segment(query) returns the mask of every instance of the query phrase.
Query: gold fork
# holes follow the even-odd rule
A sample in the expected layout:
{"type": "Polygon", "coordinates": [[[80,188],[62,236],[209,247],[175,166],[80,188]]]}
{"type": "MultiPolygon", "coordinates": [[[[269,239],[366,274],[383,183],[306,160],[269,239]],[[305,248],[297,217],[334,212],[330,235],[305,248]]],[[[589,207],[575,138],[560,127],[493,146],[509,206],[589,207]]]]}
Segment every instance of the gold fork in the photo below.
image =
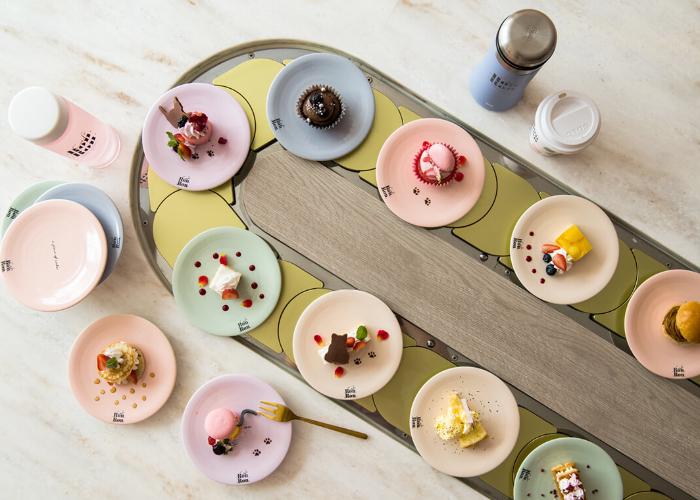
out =
{"type": "Polygon", "coordinates": [[[292,410],[282,404],[264,401],[260,401],[260,403],[268,406],[260,406],[258,414],[273,421],[282,422],[288,422],[294,420],[300,420],[315,425],[349,435],[363,439],[369,438],[367,434],[326,423],[321,422],[303,417],[298,416],[292,412],[292,410]]]}

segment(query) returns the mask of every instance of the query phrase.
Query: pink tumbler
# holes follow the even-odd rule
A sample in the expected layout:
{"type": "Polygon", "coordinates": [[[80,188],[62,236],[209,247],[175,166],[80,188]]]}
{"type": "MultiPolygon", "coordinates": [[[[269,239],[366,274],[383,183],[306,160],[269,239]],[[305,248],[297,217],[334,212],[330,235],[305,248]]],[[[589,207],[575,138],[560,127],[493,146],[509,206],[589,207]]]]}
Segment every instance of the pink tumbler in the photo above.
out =
{"type": "Polygon", "coordinates": [[[57,95],[42,87],[27,87],[15,95],[9,105],[8,120],[13,131],[21,137],[83,165],[100,168],[108,165],[115,161],[120,151],[120,141],[117,132],[112,128],[67,99],[57,95]]]}

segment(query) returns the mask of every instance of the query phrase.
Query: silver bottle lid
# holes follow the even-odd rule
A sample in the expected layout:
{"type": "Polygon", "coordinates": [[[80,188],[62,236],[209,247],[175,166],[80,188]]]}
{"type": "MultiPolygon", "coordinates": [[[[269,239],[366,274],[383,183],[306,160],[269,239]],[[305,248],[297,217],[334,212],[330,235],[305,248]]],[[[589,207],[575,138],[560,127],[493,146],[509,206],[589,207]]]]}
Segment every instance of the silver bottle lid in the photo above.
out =
{"type": "Polygon", "coordinates": [[[555,50],[557,37],[556,29],[552,21],[543,13],[537,10],[526,9],[515,12],[505,19],[499,28],[497,35],[497,49],[502,58],[509,64],[518,69],[530,70],[542,66],[551,56],[555,50]]]}

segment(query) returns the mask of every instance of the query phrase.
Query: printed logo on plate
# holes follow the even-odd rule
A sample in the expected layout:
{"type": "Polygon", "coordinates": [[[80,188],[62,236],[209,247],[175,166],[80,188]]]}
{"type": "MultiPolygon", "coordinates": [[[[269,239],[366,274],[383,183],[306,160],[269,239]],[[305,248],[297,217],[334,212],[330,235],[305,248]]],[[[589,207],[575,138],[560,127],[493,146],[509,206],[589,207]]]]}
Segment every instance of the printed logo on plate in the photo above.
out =
{"type": "Polygon", "coordinates": [[[284,128],[284,126],[280,118],[274,118],[276,119],[272,119],[271,122],[273,129],[276,131],[282,128],[284,128]]]}
{"type": "Polygon", "coordinates": [[[239,332],[243,332],[248,330],[251,328],[249,323],[247,319],[244,319],[238,322],[238,324],[239,332]]]}
{"type": "Polygon", "coordinates": [[[124,423],[125,413],[124,411],[115,411],[113,414],[113,420],[111,420],[115,423],[124,423]]]}
{"type": "Polygon", "coordinates": [[[242,471],[237,474],[237,483],[240,484],[247,483],[249,482],[249,478],[248,473],[247,471],[242,471]]]}
{"type": "Polygon", "coordinates": [[[20,211],[17,209],[13,207],[9,207],[6,216],[6,218],[13,220],[19,215],[20,211]]]}
{"type": "Polygon", "coordinates": [[[8,272],[13,270],[13,268],[11,260],[3,260],[0,264],[1,264],[1,268],[2,272],[8,272]]]}
{"type": "Polygon", "coordinates": [[[520,238],[513,238],[512,244],[512,248],[515,249],[521,249],[522,247],[522,239],[520,238]]]}
{"type": "Polygon", "coordinates": [[[673,376],[676,377],[685,377],[683,365],[678,367],[674,367],[673,370],[673,376]]]}
{"type": "Polygon", "coordinates": [[[346,387],[344,391],[345,395],[345,398],[348,399],[355,398],[356,396],[356,387],[354,386],[349,386],[351,387],[346,387]]]}
{"type": "Polygon", "coordinates": [[[413,416],[415,417],[411,417],[411,428],[418,428],[422,427],[422,417],[420,416],[413,416]]]}
{"type": "Polygon", "coordinates": [[[182,187],[188,187],[190,182],[190,177],[188,176],[186,177],[179,177],[179,179],[177,183],[177,186],[182,187]]]}
{"type": "Polygon", "coordinates": [[[380,188],[383,196],[386,198],[394,194],[394,192],[391,186],[389,185],[385,185],[387,186],[383,186],[380,188]]]}
{"type": "Polygon", "coordinates": [[[523,468],[520,472],[519,477],[519,479],[524,480],[526,481],[530,479],[531,473],[531,471],[527,469],[523,468]]]}
{"type": "Polygon", "coordinates": [[[121,237],[117,236],[114,236],[112,239],[111,247],[116,249],[119,248],[120,248],[121,242],[121,237]]]}

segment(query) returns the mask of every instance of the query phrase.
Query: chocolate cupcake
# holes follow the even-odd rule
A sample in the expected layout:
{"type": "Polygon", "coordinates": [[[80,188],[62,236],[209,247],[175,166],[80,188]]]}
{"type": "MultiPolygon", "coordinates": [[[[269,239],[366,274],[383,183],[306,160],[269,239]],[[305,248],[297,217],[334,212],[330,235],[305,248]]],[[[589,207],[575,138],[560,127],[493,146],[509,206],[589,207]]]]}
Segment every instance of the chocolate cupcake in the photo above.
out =
{"type": "Polygon", "coordinates": [[[323,129],[327,129],[335,127],[345,114],[345,109],[341,97],[336,90],[329,86],[325,85],[313,85],[305,90],[299,98],[297,102],[297,114],[307,123],[314,128],[323,129]]]}

